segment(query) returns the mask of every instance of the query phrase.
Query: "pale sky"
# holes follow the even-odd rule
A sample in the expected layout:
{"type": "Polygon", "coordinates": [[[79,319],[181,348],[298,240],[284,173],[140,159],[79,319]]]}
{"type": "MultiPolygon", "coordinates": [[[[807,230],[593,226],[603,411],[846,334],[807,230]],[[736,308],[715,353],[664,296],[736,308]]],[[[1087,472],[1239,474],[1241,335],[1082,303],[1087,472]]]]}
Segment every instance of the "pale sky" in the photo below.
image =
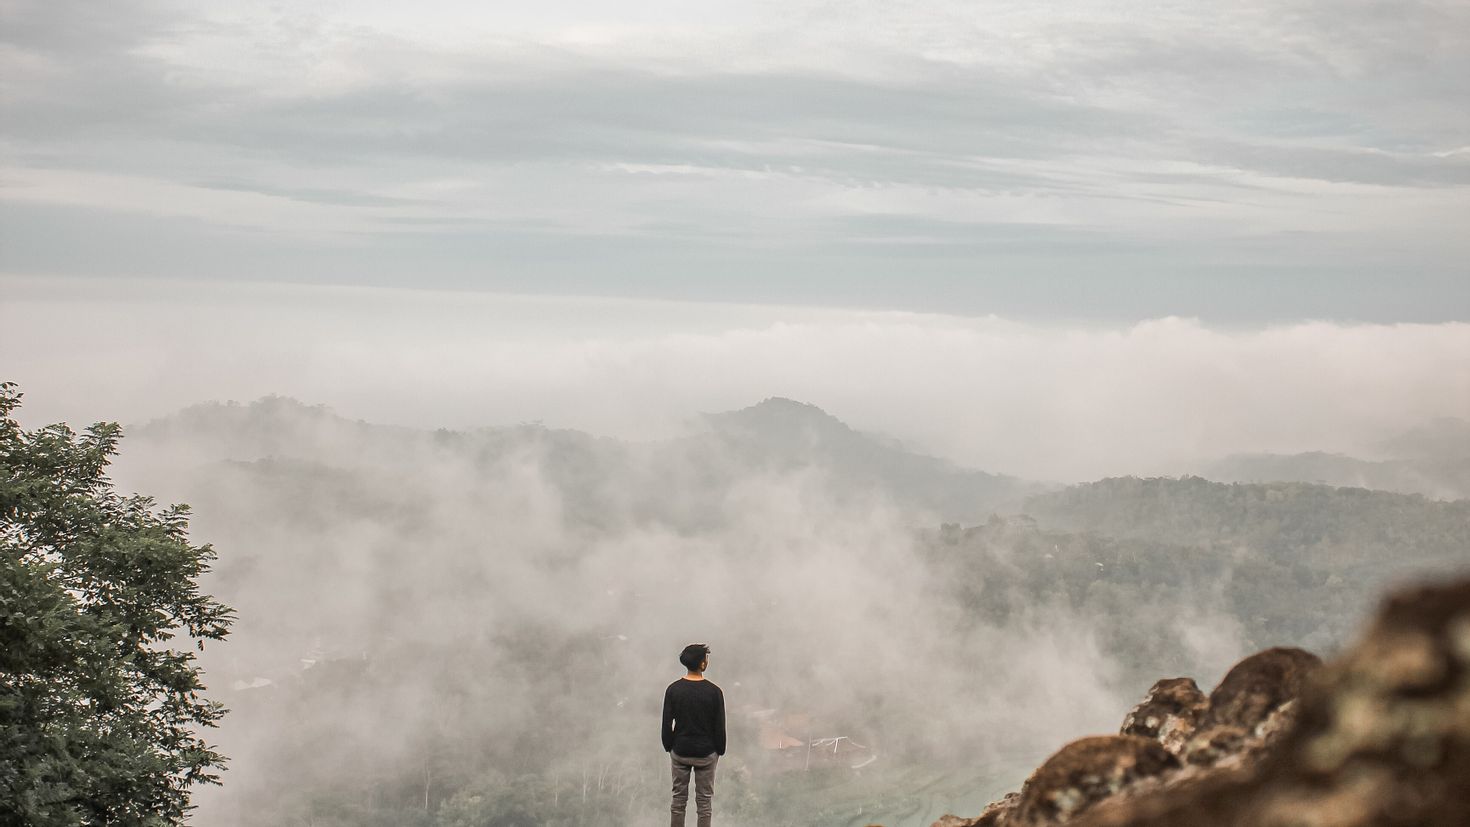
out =
{"type": "Polygon", "coordinates": [[[1122,322],[1176,315],[1229,325],[1291,321],[1438,322],[1470,317],[1470,2],[1259,2],[647,2],[181,2],[0,0],[0,280],[83,276],[117,281],[272,282],[833,307],[1122,322]]]}

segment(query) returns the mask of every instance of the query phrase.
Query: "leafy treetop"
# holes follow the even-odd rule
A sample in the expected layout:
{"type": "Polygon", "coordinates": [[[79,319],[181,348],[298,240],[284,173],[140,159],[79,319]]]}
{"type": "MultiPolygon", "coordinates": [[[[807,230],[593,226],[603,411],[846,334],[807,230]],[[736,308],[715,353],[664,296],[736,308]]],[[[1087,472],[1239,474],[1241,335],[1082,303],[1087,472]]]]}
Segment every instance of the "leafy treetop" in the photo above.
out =
{"type": "Polygon", "coordinates": [[[106,473],[122,432],[116,423],[98,423],[78,434],[63,423],[25,431],[13,417],[22,397],[13,383],[0,383],[0,756],[0,822],[39,825],[172,825],[184,823],[192,785],[216,782],[225,759],[201,738],[201,728],[214,726],[226,710],[206,697],[193,648],[224,638],[234,617],[231,609],[198,589],[198,580],[216,557],[212,548],[187,542],[187,506],[157,507],[149,497],[118,495],[106,473]]]}

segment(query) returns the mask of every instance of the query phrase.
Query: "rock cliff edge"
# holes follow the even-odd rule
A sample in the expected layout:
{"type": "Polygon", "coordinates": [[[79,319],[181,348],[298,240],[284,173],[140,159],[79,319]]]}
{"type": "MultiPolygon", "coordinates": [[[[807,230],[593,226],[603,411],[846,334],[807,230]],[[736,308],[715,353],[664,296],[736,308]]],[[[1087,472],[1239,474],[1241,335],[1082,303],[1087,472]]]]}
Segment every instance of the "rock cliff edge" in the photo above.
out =
{"type": "Polygon", "coordinates": [[[1075,827],[1384,827],[1394,825],[1461,827],[1470,822],[1470,579],[1401,590],[1388,598],[1360,641],[1330,664],[1299,648],[1271,648],[1240,661],[1207,697],[1191,678],[1161,679],[1125,718],[1118,734],[1083,738],[1066,745],[1040,766],[1020,788],[973,817],[944,816],[934,827],[1036,827],[1063,823],[1075,827]]]}

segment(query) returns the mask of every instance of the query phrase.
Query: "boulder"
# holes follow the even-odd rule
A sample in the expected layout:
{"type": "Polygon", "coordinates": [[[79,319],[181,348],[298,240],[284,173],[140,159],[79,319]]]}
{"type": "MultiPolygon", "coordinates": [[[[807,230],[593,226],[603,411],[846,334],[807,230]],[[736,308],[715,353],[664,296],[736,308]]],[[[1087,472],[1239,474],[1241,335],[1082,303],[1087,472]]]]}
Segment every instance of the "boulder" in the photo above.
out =
{"type": "Polygon", "coordinates": [[[1300,696],[1308,678],[1323,663],[1319,657],[1300,648],[1274,647],[1245,658],[1234,666],[1210,695],[1201,730],[1223,725],[1238,727],[1252,734],[1276,709],[1300,696]]]}

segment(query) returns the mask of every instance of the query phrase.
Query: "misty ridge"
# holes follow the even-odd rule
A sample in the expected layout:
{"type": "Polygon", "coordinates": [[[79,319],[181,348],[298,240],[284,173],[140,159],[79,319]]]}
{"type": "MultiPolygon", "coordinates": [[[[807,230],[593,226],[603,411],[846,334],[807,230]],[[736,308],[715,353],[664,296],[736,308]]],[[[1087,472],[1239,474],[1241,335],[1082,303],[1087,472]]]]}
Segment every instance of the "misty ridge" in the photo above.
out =
{"type": "Polygon", "coordinates": [[[208,588],[240,613],[230,644],[204,653],[212,688],[232,709],[218,736],[232,763],[223,788],[199,792],[200,824],[634,824],[657,819],[666,805],[663,756],[651,747],[660,688],[678,667],[671,656],[692,639],[712,643],[712,671],[730,701],[732,751],[721,776],[721,821],[736,824],[928,824],[943,811],[977,810],[1075,733],[1112,729],[1117,712],[1162,673],[1217,676],[1243,655],[1274,643],[1334,651],[1388,582],[1470,566],[1470,504],[1450,471],[1470,458],[1465,422],[1447,421],[1384,443],[1384,454],[1355,463],[1413,470],[1410,493],[1324,486],[1311,454],[1236,465],[1271,482],[1228,484],[1198,477],[1110,479],[1069,487],[964,468],[853,429],[814,406],[783,399],[699,418],[679,437],[637,442],[530,424],[452,431],[374,425],[278,396],[247,404],[205,404],[130,430],[115,473],[120,485],[193,505],[192,532],[222,550],[208,588]],[[832,743],[812,764],[808,742],[832,743]]]}
{"type": "Polygon", "coordinates": [[[1439,418],[1370,447],[1375,459],[1364,459],[1343,454],[1314,451],[1297,454],[1236,454],[1205,465],[1201,473],[1210,479],[1246,482],[1293,480],[1317,482],[1333,486],[1365,488],[1419,494],[1438,499],[1462,499],[1470,497],[1470,457],[1459,447],[1470,443],[1470,423],[1456,418],[1439,418]]]}
{"type": "Polygon", "coordinates": [[[1107,476],[1207,474],[1206,463],[1237,453],[1325,451],[1378,462],[1402,457],[1379,444],[1435,417],[1463,417],[1468,409],[1470,324],[1374,324],[1301,321],[1238,329],[1180,316],[1104,325],[898,312],[361,288],[276,285],[112,284],[55,280],[7,280],[0,309],[0,349],[10,352],[29,395],[27,415],[42,420],[142,422],[206,399],[250,399],[280,393],[380,423],[470,431],[484,425],[539,421],[636,442],[665,441],[690,430],[693,412],[736,410],[771,395],[816,402],[860,430],[894,435],[922,452],[986,471],[1061,482],[1084,482],[1107,476]]]}

